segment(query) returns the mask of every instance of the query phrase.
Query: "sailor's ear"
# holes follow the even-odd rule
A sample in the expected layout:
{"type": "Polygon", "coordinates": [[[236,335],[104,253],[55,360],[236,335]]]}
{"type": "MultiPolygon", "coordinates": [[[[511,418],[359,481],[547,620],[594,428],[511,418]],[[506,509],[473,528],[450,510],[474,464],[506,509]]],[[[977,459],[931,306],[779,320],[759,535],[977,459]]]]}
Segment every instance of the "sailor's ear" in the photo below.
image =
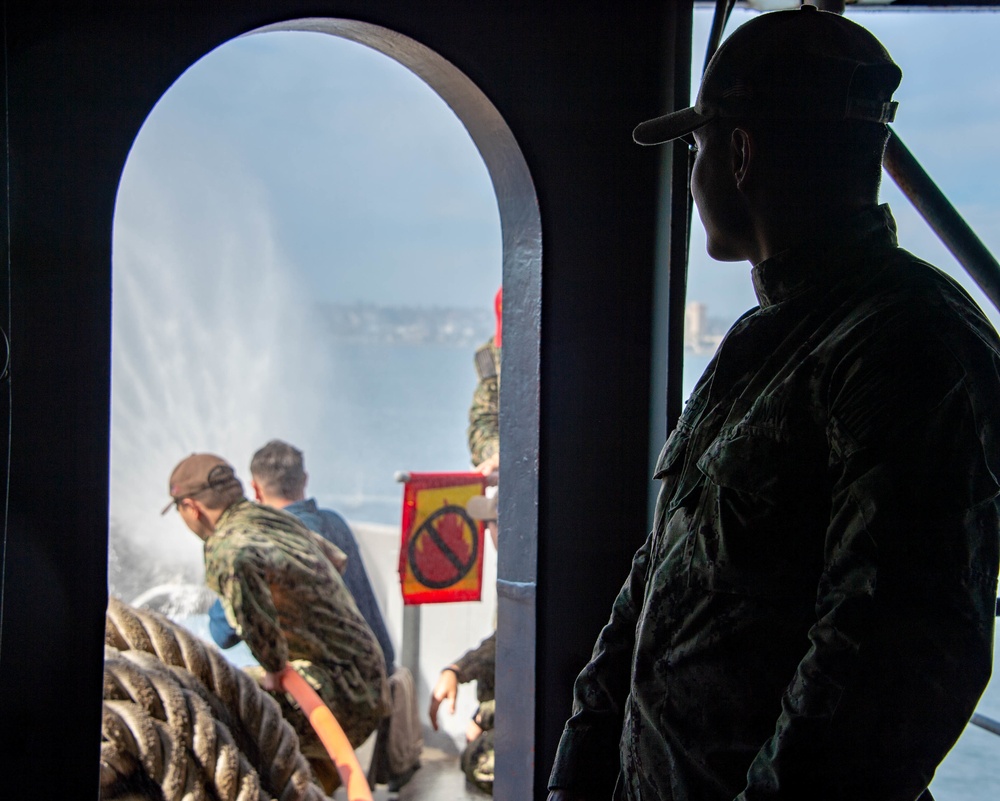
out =
{"type": "Polygon", "coordinates": [[[749,175],[751,174],[751,169],[756,153],[756,148],[752,135],[745,128],[735,127],[732,132],[730,140],[730,164],[735,183],[738,189],[743,190],[749,175]]]}
{"type": "Polygon", "coordinates": [[[207,519],[206,508],[204,504],[192,498],[188,498],[181,502],[194,511],[195,517],[199,519],[207,519]]]}
{"type": "Polygon", "coordinates": [[[263,494],[260,486],[255,479],[251,479],[251,487],[253,491],[255,501],[259,503],[263,502],[263,494]]]}

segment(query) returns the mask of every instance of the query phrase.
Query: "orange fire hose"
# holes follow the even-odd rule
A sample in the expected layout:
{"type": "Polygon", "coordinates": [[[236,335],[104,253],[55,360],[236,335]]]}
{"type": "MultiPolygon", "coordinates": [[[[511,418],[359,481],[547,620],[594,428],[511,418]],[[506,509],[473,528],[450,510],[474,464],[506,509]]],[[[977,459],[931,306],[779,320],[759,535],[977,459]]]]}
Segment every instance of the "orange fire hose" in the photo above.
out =
{"type": "Polygon", "coordinates": [[[346,789],[349,801],[372,801],[372,794],[366,777],[346,735],[331,711],[312,688],[290,665],[286,666],[280,675],[283,689],[294,697],[313,727],[337,768],[343,784],[346,789]]]}

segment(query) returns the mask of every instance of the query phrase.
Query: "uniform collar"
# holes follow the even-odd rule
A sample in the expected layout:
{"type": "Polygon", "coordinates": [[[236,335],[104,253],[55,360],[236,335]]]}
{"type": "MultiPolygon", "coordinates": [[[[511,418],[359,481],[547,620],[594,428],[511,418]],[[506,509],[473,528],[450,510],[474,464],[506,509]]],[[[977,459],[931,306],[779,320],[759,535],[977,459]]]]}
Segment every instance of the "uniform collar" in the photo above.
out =
{"type": "Polygon", "coordinates": [[[252,504],[251,500],[243,498],[233,503],[223,511],[218,520],[217,525],[247,506],[252,504]]]}
{"type": "Polygon", "coordinates": [[[285,511],[288,511],[294,514],[300,512],[318,512],[318,506],[314,498],[307,498],[293,502],[285,507],[285,511]]]}
{"type": "Polygon", "coordinates": [[[887,203],[871,208],[849,218],[825,235],[785,250],[755,266],[752,271],[753,286],[761,307],[765,308],[790,299],[813,287],[829,285],[854,273],[865,264],[864,256],[870,256],[872,251],[895,248],[897,243],[895,222],[887,203]]]}
{"type": "Polygon", "coordinates": [[[240,511],[253,503],[245,498],[232,504],[224,510],[218,519],[215,524],[214,530],[205,541],[217,536],[224,536],[224,534],[220,535],[220,531],[231,518],[239,514],[240,511]]]}

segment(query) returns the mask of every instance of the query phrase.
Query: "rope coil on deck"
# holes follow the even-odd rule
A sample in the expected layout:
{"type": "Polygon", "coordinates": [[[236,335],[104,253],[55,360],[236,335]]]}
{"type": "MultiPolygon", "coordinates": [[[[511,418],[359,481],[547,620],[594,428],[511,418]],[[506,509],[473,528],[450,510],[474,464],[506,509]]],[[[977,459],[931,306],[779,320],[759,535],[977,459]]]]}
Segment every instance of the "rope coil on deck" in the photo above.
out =
{"type": "Polygon", "coordinates": [[[141,790],[144,782],[160,786],[165,801],[210,801],[255,801],[274,798],[283,801],[320,801],[325,795],[313,782],[308,762],[300,753],[295,732],[284,719],[277,703],[252,679],[190,633],[155,612],[135,609],[112,597],[107,611],[101,763],[102,796],[108,798],[141,790]]]}

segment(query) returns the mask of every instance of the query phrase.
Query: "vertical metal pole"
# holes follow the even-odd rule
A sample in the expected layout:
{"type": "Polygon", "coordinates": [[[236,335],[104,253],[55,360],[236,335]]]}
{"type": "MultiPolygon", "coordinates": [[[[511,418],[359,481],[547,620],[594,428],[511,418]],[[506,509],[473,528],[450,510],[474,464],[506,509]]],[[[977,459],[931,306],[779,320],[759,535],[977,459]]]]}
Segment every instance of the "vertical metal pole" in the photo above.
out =
{"type": "MultiPolygon", "coordinates": [[[[683,382],[684,336],[690,233],[693,205],[690,190],[690,156],[687,144],[681,140],[671,143],[671,165],[670,236],[667,300],[668,308],[667,383],[666,422],[668,432],[674,427],[683,407],[683,382]]],[[[687,19],[686,54],[682,52],[679,40],[676,53],[675,108],[683,108],[690,100],[691,29],[693,20],[687,19]]],[[[703,74],[722,41],[723,35],[736,0],[717,0],[716,7],[702,71],[703,74]]]]}
{"type": "MultiPolygon", "coordinates": [[[[399,656],[401,665],[409,669],[412,675],[415,687],[419,688],[420,668],[420,639],[421,617],[419,605],[410,605],[404,604],[402,618],[401,652],[399,656]]],[[[410,472],[405,471],[395,471],[394,480],[399,483],[404,484],[411,480],[410,472]]]]}
{"type": "Polygon", "coordinates": [[[401,660],[401,664],[410,670],[415,686],[419,687],[421,610],[420,605],[404,605],[402,623],[401,660]]]}
{"type": "MultiPolygon", "coordinates": [[[[651,387],[649,433],[649,475],[667,434],[675,423],[682,405],[684,308],[685,304],[690,211],[688,184],[688,146],[681,142],[663,146],[660,163],[661,185],[659,201],[660,229],[658,235],[653,292],[653,311],[650,383],[651,387]]],[[[693,12],[693,2],[677,3],[667,38],[673,58],[664,106],[671,109],[685,108],[690,100],[693,12]]],[[[657,487],[651,482],[647,508],[648,525],[652,526],[657,487]]]]}
{"type": "Polygon", "coordinates": [[[667,371],[667,432],[673,429],[681,413],[683,402],[684,333],[691,216],[693,203],[690,194],[690,156],[688,144],[680,140],[669,144],[672,152],[670,238],[667,300],[668,308],[667,371]]]}
{"type": "MultiPolygon", "coordinates": [[[[683,335],[690,222],[690,204],[688,174],[688,146],[682,141],[663,147],[661,174],[665,176],[660,203],[663,225],[658,246],[654,298],[651,384],[654,395],[651,408],[649,457],[650,473],[664,440],[679,416],[683,401],[683,335]]],[[[673,64],[665,107],[675,109],[686,107],[690,102],[693,14],[693,1],[676,6],[671,35],[673,64]]],[[[652,525],[657,489],[652,483],[648,499],[648,524],[652,525]]]]}
{"type": "Polygon", "coordinates": [[[721,43],[723,34],[735,4],[735,0],[717,0],[712,25],[708,39],[702,73],[707,69],[708,64],[721,43]]]}

